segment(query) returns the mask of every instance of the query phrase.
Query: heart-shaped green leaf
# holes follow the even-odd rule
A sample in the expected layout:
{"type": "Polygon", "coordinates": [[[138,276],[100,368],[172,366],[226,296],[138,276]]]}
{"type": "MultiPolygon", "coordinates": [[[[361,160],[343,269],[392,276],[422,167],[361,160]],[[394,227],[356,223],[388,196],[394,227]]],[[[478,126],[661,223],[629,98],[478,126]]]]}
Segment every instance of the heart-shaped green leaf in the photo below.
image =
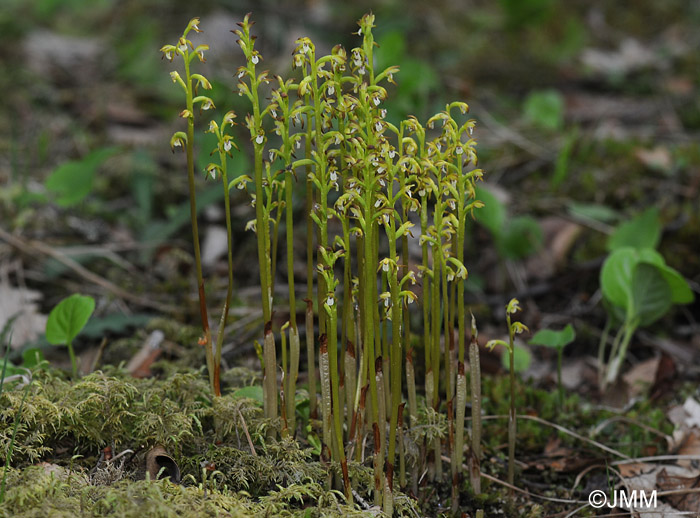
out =
{"type": "Polygon", "coordinates": [[[605,261],[601,270],[600,279],[600,284],[604,297],[614,305],[623,308],[626,312],[629,308],[631,299],[631,285],[633,270],[639,259],[638,254],[633,248],[627,247],[616,250],[609,255],[605,261]]]}
{"type": "Polygon", "coordinates": [[[624,247],[632,247],[638,249],[645,249],[643,248],[655,249],[659,242],[661,235],[661,223],[659,217],[659,212],[657,208],[652,207],[630,220],[625,222],[618,226],[608,240],[607,245],[607,249],[611,251],[624,247]]]}
{"type": "Polygon", "coordinates": [[[117,148],[104,148],[96,150],[79,160],[64,163],[51,173],[45,183],[47,189],[54,194],[56,203],[64,208],[76,205],[90,193],[97,170],[106,159],[117,152],[117,148]]]}
{"type": "MultiPolygon", "coordinates": [[[[516,373],[524,372],[529,368],[532,358],[530,351],[526,348],[521,346],[515,345],[514,348],[514,369],[516,373]]],[[[503,366],[506,370],[510,370],[510,361],[507,349],[501,357],[501,361],[503,366]]]]}
{"type": "Polygon", "coordinates": [[[71,343],[74,338],[78,335],[88,321],[94,310],[95,306],[95,302],[92,297],[74,294],[61,301],[50,313],[47,321],[46,330],[46,338],[49,343],[53,345],[65,345],[71,343]]]}
{"type": "Polygon", "coordinates": [[[672,305],[672,294],[670,286],[665,279],[659,266],[650,263],[640,262],[635,266],[632,278],[632,314],[639,319],[639,324],[646,327],[666,314],[672,305]]]}
{"type": "Polygon", "coordinates": [[[547,329],[543,329],[539,331],[530,339],[529,344],[534,345],[538,345],[555,348],[562,348],[574,341],[575,337],[575,331],[572,325],[568,324],[564,329],[558,331],[547,329]]]}
{"type": "Polygon", "coordinates": [[[484,203],[484,206],[479,209],[475,214],[475,219],[491,231],[494,236],[498,236],[503,232],[503,228],[506,218],[506,210],[504,205],[491,191],[486,188],[480,187],[476,187],[476,198],[484,203]]]}

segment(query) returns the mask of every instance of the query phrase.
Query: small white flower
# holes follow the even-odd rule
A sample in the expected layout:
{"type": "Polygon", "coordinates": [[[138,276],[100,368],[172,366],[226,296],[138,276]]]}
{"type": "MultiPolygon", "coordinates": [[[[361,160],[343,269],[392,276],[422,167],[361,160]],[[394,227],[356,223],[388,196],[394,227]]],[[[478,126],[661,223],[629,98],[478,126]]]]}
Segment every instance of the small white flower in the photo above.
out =
{"type": "Polygon", "coordinates": [[[334,182],[337,181],[338,176],[336,171],[334,170],[330,172],[330,180],[334,182]]]}
{"type": "Polygon", "coordinates": [[[412,204],[409,209],[412,212],[416,212],[417,210],[417,205],[413,204],[412,204]]]}
{"type": "Polygon", "coordinates": [[[382,129],[382,123],[379,121],[378,120],[375,124],[375,127],[376,131],[381,131],[382,129]]]}
{"type": "Polygon", "coordinates": [[[186,43],[180,43],[182,44],[178,45],[178,48],[181,52],[185,52],[187,50],[187,46],[186,43]]]}
{"type": "Polygon", "coordinates": [[[453,281],[454,279],[454,275],[451,271],[449,274],[448,272],[447,279],[449,281],[453,281]]]}
{"type": "Polygon", "coordinates": [[[245,182],[239,182],[237,185],[237,189],[240,190],[244,190],[245,188],[245,182]]]}
{"type": "Polygon", "coordinates": [[[420,189],[418,193],[421,197],[425,196],[426,192],[425,189],[420,189]]]}
{"type": "Polygon", "coordinates": [[[378,181],[381,186],[384,187],[386,186],[386,184],[384,180],[385,179],[380,178],[379,181],[378,181]]]}
{"type": "Polygon", "coordinates": [[[468,128],[468,132],[470,136],[472,136],[474,129],[473,125],[468,128]]]}
{"type": "Polygon", "coordinates": [[[341,140],[341,138],[339,134],[337,136],[336,134],[335,140],[335,144],[338,145],[340,144],[341,140]]]}
{"type": "MultiPolygon", "coordinates": [[[[388,214],[383,214],[383,220],[386,226],[387,224],[388,226],[390,218],[388,214]]],[[[385,265],[387,269],[384,271],[388,271],[388,266],[385,265]]]]}
{"type": "Polygon", "coordinates": [[[193,23],[192,26],[192,27],[195,31],[199,31],[199,28],[197,23],[193,23]]]}
{"type": "Polygon", "coordinates": [[[389,270],[389,263],[387,261],[383,261],[382,268],[382,269],[384,272],[388,272],[389,270]]]}
{"type": "Polygon", "coordinates": [[[295,124],[300,124],[301,120],[299,115],[298,113],[294,115],[293,120],[295,124]]]}
{"type": "Polygon", "coordinates": [[[393,149],[391,149],[388,154],[389,158],[392,159],[395,157],[396,153],[397,152],[393,149]]]}
{"type": "Polygon", "coordinates": [[[167,50],[165,53],[165,58],[171,61],[172,61],[172,52],[171,50],[167,50]]]}
{"type": "Polygon", "coordinates": [[[258,144],[262,144],[264,139],[264,136],[261,134],[256,136],[255,141],[258,144]]]}
{"type": "Polygon", "coordinates": [[[381,203],[381,199],[377,199],[374,205],[375,208],[379,208],[380,207],[382,202],[381,203]]]}
{"type": "Polygon", "coordinates": [[[379,105],[381,101],[378,96],[374,96],[376,97],[373,97],[373,102],[375,106],[379,106],[379,105]]]}
{"type": "Polygon", "coordinates": [[[452,211],[453,210],[454,212],[455,208],[455,201],[453,200],[449,200],[448,203],[452,211]]]}
{"type": "Polygon", "coordinates": [[[409,304],[413,304],[414,300],[413,297],[408,297],[408,299],[407,303],[409,304]]]}
{"type": "Polygon", "coordinates": [[[303,53],[307,53],[309,52],[310,48],[307,42],[304,42],[302,45],[302,51],[303,53]]]}
{"type": "Polygon", "coordinates": [[[208,170],[208,175],[214,180],[216,179],[217,173],[216,169],[214,168],[212,168],[208,170]]]}
{"type": "Polygon", "coordinates": [[[389,72],[388,77],[389,82],[393,82],[393,73],[390,73],[389,72]]]}
{"type": "Polygon", "coordinates": [[[381,109],[380,112],[380,116],[381,118],[385,118],[387,113],[387,110],[385,109],[381,109]]]}
{"type": "Polygon", "coordinates": [[[223,146],[225,151],[230,151],[232,147],[232,143],[231,140],[225,140],[223,146]]]}
{"type": "Polygon", "coordinates": [[[208,110],[212,108],[213,106],[213,104],[211,100],[207,99],[202,104],[202,109],[204,110],[208,110]]]}
{"type": "Polygon", "coordinates": [[[456,150],[455,151],[457,155],[459,155],[463,154],[464,149],[460,146],[457,146],[456,150]]]}
{"type": "Polygon", "coordinates": [[[410,190],[411,189],[408,189],[404,192],[406,192],[406,196],[410,199],[412,199],[412,194],[410,190]]]}
{"type": "Polygon", "coordinates": [[[327,88],[327,95],[329,95],[329,96],[334,94],[335,90],[333,85],[332,85],[327,88]]]}
{"type": "Polygon", "coordinates": [[[364,65],[361,67],[360,67],[359,71],[360,75],[364,75],[366,71],[364,65]]]}
{"type": "Polygon", "coordinates": [[[384,299],[384,303],[385,307],[387,307],[388,308],[390,304],[391,303],[390,298],[389,299],[388,297],[384,299]]]}
{"type": "Polygon", "coordinates": [[[182,140],[180,139],[176,139],[173,143],[173,147],[182,147],[182,140]]]}
{"type": "Polygon", "coordinates": [[[296,149],[300,149],[300,140],[296,140],[295,147],[296,145],[296,149]]]}
{"type": "Polygon", "coordinates": [[[438,142],[436,146],[439,153],[440,150],[441,152],[441,143],[438,142]]]}
{"type": "Polygon", "coordinates": [[[254,65],[258,64],[259,60],[259,58],[257,54],[255,54],[251,57],[251,61],[254,65]]]}
{"type": "Polygon", "coordinates": [[[269,161],[272,162],[274,158],[274,153],[271,149],[269,152],[269,161]]]}
{"type": "Polygon", "coordinates": [[[200,50],[198,53],[199,55],[199,59],[202,61],[204,61],[204,52],[200,50]]]}
{"type": "Polygon", "coordinates": [[[362,35],[362,29],[360,26],[360,29],[359,29],[357,34],[360,35],[362,35]]]}
{"type": "Polygon", "coordinates": [[[209,132],[214,132],[217,126],[215,122],[216,121],[210,121],[208,129],[209,132]]]}
{"type": "Polygon", "coordinates": [[[277,114],[275,109],[271,109],[270,114],[271,112],[272,117],[276,119],[277,118],[277,114]]]}
{"type": "Polygon", "coordinates": [[[330,307],[332,307],[334,304],[334,298],[329,296],[326,301],[326,304],[330,307]]]}

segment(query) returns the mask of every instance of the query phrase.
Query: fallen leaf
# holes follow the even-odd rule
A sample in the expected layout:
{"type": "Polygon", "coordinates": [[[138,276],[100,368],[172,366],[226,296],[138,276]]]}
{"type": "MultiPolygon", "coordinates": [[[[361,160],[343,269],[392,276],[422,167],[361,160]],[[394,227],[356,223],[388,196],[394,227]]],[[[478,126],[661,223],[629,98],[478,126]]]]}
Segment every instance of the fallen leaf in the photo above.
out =
{"type": "Polygon", "coordinates": [[[150,479],[153,480],[168,478],[174,483],[179,483],[181,479],[179,467],[172,457],[168,453],[162,445],[156,445],[146,454],[146,472],[150,475],[150,479]]]}
{"type": "Polygon", "coordinates": [[[636,150],[635,153],[636,158],[644,165],[651,170],[656,171],[669,172],[673,166],[673,162],[671,154],[667,147],[662,146],[658,146],[651,149],[645,149],[641,148],[636,150]]]}
{"type": "Polygon", "coordinates": [[[38,305],[42,297],[41,293],[37,291],[13,287],[0,280],[0,331],[11,319],[12,347],[16,349],[21,347],[28,342],[36,340],[44,331],[46,326],[47,316],[40,313],[38,305]]]}
{"type": "Polygon", "coordinates": [[[654,357],[633,366],[623,377],[623,378],[629,389],[629,396],[634,397],[643,393],[654,383],[660,360],[660,357],[654,357]]]}
{"type": "Polygon", "coordinates": [[[656,400],[671,392],[677,377],[677,370],[675,362],[672,356],[664,352],[663,352],[659,361],[652,388],[650,390],[650,400],[656,400]]]}
{"type": "Polygon", "coordinates": [[[667,491],[673,491],[680,490],[679,494],[672,494],[664,497],[679,511],[700,512],[700,492],[683,492],[683,490],[696,489],[700,488],[700,476],[696,477],[688,477],[676,476],[668,474],[665,468],[657,474],[657,483],[660,490],[667,491]]]}

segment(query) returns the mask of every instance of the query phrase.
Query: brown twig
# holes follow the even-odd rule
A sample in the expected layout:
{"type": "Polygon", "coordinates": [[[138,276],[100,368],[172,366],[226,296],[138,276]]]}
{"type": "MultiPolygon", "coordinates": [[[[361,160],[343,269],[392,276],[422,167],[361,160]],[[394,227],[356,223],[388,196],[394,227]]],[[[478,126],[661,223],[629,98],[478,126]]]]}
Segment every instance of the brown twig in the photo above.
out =
{"type": "Polygon", "coordinates": [[[164,312],[173,312],[178,311],[176,307],[165,304],[139,296],[127,291],[89,270],[63,253],[49,246],[37,241],[27,241],[0,228],[0,238],[19,250],[30,255],[34,255],[38,252],[44,255],[51,257],[70,269],[84,279],[105,289],[118,297],[144,307],[149,307],[164,312]]]}

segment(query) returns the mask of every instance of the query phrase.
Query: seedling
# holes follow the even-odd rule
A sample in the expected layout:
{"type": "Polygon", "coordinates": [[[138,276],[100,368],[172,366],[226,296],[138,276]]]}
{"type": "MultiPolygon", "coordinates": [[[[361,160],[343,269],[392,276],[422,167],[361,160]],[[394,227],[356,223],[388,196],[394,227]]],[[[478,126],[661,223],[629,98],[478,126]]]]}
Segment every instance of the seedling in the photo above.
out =
{"type": "Polygon", "coordinates": [[[49,315],[46,326],[46,338],[49,343],[53,345],[67,345],[71,361],[73,377],[77,378],[78,374],[78,367],[76,358],[73,347],[72,342],[80,333],[87,323],[95,308],[95,302],[92,297],[75,294],[64,299],[57,305],[53,309],[49,315]]]}
{"type": "Polygon", "coordinates": [[[514,479],[515,453],[516,427],[515,396],[515,346],[514,341],[515,335],[530,330],[519,321],[512,321],[510,316],[520,311],[519,301],[513,297],[506,307],[506,318],[509,337],[508,343],[503,340],[490,340],[485,346],[492,350],[497,345],[501,345],[507,348],[509,360],[510,390],[510,407],[508,425],[508,483],[513,485],[514,479]]]}
{"type": "Polygon", "coordinates": [[[625,247],[631,247],[637,249],[654,249],[658,246],[661,236],[661,222],[659,216],[659,210],[655,207],[651,207],[630,220],[622,223],[616,227],[614,231],[607,240],[606,247],[608,251],[613,251],[625,247]]]}
{"type": "Polygon", "coordinates": [[[562,380],[562,361],[563,351],[566,346],[574,341],[575,337],[575,331],[572,325],[568,324],[564,329],[556,331],[555,330],[543,329],[537,332],[528,343],[535,345],[539,345],[556,349],[557,353],[557,383],[558,387],[560,408],[563,408],[564,394],[562,380]]]}
{"type": "Polygon", "coordinates": [[[522,259],[534,253],[540,248],[543,238],[542,230],[537,221],[528,216],[509,216],[505,204],[488,189],[479,186],[476,190],[476,196],[484,203],[484,209],[477,214],[476,219],[490,231],[493,237],[500,256],[505,259],[515,260],[522,259]]]}
{"type": "Polygon", "coordinates": [[[668,312],[673,304],[686,304],[694,301],[694,295],[684,278],[674,269],[668,266],[662,256],[657,252],[649,248],[636,249],[631,247],[622,247],[611,253],[603,264],[600,275],[600,282],[608,317],[608,321],[599,346],[599,355],[600,383],[603,390],[616,380],[626,355],[627,349],[636,329],[641,326],[649,326],[668,312]],[[618,323],[620,327],[614,339],[607,361],[605,361],[605,351],[608,333],[613,323],[618,323]]]}

